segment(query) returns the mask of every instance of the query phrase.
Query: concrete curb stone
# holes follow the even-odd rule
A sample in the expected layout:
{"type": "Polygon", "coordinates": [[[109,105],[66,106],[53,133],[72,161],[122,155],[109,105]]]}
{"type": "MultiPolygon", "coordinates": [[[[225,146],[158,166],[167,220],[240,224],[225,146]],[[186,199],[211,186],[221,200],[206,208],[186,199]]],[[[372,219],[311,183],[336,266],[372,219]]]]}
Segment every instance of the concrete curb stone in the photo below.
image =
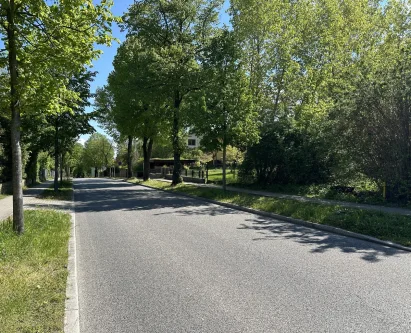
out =
{"type": "Polygon", "coordinates": [[[75,205],[74,196],[74,187],[73,189],[73,195],[72,197],[73,209],[71,213],[71,229],[68,250],[69,257],[68,258],[68,272],[66,292],[65,310],[64,325],[64,333],[80,333],[79,322],[79,303],[78,296],[77,273],[76,239],[75,205]]]}

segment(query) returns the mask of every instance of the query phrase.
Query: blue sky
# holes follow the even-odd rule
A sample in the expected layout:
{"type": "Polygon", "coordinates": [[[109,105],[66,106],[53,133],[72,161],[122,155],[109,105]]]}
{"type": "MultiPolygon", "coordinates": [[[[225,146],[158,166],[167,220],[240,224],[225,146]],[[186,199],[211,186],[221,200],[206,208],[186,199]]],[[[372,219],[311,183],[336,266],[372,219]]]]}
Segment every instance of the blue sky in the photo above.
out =
{"type": "MultiPolygon", "coordinates": [[[[103,53],[98,60],[94,61],[92,70],[97,71],[98,73],[94,82],[91,83],[91,91],[95,92],[96,88],[105,85],[109,74],[112,70],[112,63],[117,51],[119,44],[115,42],[109,47],[105,47],[99,46],[103,53]]],[[[114,0],[114,5],[112,9],[113,14],[117,16],[122,16],[123,14],[134,1],[135,0],[114,0]]],[[[229,1],[226,0],[222,9],[220,16],[220,23],[229,24],[229,17],[226,11],[229,6],[229,1]]],[[[113,25],[112,30],[113,36],[120,40],[120,42],[125,41],[125,32],[121,32],[117,25],[113,25]]],[[[93,121],[91,123],[98,132],[106,134],[103,129],[98,126],[97,122],[93,121]]],[[[90,135],[84,135],[79,139],[83,143],[90,135]]],[[[91,106],[88,110],[89,111],[93,110],[91,106]]],[[[97,3],[101,1],[94,1],[97,3]]]]}

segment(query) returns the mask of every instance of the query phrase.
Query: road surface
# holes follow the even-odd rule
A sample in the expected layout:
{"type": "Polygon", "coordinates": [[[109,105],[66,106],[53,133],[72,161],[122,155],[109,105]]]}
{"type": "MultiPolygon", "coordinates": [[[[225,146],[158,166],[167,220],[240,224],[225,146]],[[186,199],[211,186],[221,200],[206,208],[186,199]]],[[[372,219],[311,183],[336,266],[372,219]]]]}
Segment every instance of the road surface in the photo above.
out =
{"type": "Polygon", "coordinates": [[[411,333],[411,253],[278,221],[163,192],[108,179],[75,179],[76,225],[81,333],[176,332],[237,332],[316,332],[385,332],[411,333]]]}

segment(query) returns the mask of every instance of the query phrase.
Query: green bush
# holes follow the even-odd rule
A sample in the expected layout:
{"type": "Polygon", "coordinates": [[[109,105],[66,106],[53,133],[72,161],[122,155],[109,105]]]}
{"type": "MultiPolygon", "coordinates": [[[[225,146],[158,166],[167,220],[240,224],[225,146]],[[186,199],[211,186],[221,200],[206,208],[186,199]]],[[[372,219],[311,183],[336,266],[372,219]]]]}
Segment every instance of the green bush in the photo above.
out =
{"type": "Polygon", "coordinates": [[[320,139],[311,137],[309,133],[283,122],[278,122],[263,133],[260,142],[248,148],[244,160],[239,169],[239,180],[243,183],[256,183],[266,185],[275,183],[280,184],[312,184],[325,183],[330,180],[332,173],[331,171],[336,159],[331,154],[325,141],[320,139]]]}

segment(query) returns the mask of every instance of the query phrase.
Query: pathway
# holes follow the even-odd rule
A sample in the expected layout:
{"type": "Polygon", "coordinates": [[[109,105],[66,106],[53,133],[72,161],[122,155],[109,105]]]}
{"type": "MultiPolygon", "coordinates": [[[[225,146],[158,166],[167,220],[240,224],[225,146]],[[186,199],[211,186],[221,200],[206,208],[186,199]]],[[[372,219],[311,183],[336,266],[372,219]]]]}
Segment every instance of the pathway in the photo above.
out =
{"type": "MultiPolygon", "coordinates": [[[[34,209],[38,208],[53,209],[60,209],[69,210],[72,206],[72,202],[57,200],[40,199],[36,197],[41,194],[44,190],[50,187],[53,181],[47,181],[40,184],[30,188],[24,189],[24,205],[25,209],[34,209]]],[[[8,196],[5,198],[0,200],[0,222],[13,214],[13,203],[12,196],[8,196]]]]}

